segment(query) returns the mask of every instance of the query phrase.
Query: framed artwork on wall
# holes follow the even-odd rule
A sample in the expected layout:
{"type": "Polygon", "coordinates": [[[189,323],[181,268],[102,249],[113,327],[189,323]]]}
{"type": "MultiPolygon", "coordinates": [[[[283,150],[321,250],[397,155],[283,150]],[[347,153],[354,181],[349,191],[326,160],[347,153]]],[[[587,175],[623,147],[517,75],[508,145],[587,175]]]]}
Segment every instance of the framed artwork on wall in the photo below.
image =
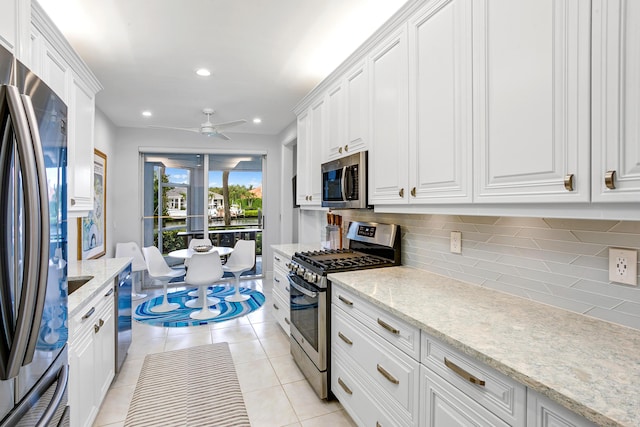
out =
{"type": "Polygon", "coordinates": [[[107,155],[96,149],[94,151],[94,208],[87,217],[78,218],[78,260],[94,259],[105,255],[106,229],[106,187],[107,155]]]}

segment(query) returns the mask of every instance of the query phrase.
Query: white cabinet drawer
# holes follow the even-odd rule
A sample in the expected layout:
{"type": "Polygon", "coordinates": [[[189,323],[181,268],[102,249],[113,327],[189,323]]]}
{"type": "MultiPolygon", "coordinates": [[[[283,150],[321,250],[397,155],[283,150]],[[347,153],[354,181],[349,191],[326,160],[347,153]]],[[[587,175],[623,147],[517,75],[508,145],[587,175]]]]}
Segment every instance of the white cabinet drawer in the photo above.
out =
{"type": "Polygon", "coordinates": [[[416,360],[419,360],[420,354],[420,332],[419,328],[415,327],[375,306],[352,293],[336,285],[333,285],[332,300],[333,304],[360,321],[374,332],[387,341],[403,351],[416,360]]]}
{"type": "Polygon", "coordinates": [[[274,290],[273,294],[273,304],[272,306],[273,310],[272,312],[277,321],[280,325],[287,335],[290,335],[290,306],[288,302],[288,295],[286,301],[280,293],[274,290]]]}
{"type": "Polygon", "coordinates": [[[393,426],[410,426],[412,425],[393,416],[388,412],[390,409],[388,403],[383,401],[378,401],[371,393],[371,388],[368,382],[358,375],[357,370],[340,349],[336,349],[332,354],[331,387],[333,393],[358,426],[378,426],[382,427],[393,426]]]}
{"type": "Polygon", "coordinates": [[[511,425],[524,425],[526,414],[526,387],[514,380],[475,360],[461,354],[460,353],[423,332],[422,341],[422,358],[421,362],[468,396],[500,417],[511,425]],[[478,381],[484,381],[484,385],[477,384],[478,381]]]}
{"type": "Polygon", "coordinates": [[[389,404],[392,399],[398,406],[398,410],[402,412],[403,417],[412,420],[415,425],[418,421],[419,363],[380,337],[358,322],[353,320],[342,311],[337,309],[333,311],[331,345],[340,349],[355,362],[364,375],[371,379],[378,391],[389,404]]]}
{"type": "Polygon", "coordinates": [[[426,367],[420,366],[420,388],[422,404],[420,426],[431,427],[508,427],[509,425],[460,391],[454,386],[426,367]]]}
{"type": "Polygon", "coordinates": [[[273,283],[274,291],[278,291],[282,295],[286,294],[288,300],[289,290],[289,285],[287,275],[278,270],[274,270],[273,275],[273,283]]]}
{"type": "Polygon", "coordinates": [[[527,427],[596,427],[597,425],[577,414],[541,395],[529,389],[527,395],[527,427]]]}
{"type": "Polygon", "coordinates": [[[285,265],[291,261],[292,260],[288,257],[276,252],[274,252],[273,258],[274,272],[275,274],[275,270],[279,268],[282,272],[284,272],[288,271],[288,267],[285,265]]]}

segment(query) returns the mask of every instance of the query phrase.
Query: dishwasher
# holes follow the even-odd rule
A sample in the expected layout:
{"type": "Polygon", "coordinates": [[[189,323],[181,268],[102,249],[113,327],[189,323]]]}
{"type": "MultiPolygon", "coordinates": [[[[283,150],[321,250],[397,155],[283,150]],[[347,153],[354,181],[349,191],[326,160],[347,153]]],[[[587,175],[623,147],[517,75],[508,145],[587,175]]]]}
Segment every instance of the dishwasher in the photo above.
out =
{"type": "Polygon", "coordinates": [[[131,264],[128,264],[126,268],[118,275],[115,288],[116,292],[115,299],[115,314],[117,321],[115,339],[115,372],[119,373],[126,357],[130,345],[132,340],[132,302],[131,298],[132,288],[132,271],[131,264]]]}

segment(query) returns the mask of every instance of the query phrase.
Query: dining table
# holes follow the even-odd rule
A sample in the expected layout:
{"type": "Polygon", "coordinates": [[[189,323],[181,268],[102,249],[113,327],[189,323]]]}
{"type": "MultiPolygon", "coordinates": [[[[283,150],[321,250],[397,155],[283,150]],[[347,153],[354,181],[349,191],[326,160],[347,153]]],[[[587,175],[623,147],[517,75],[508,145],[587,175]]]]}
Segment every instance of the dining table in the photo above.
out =
{"type": "Polygon", "coordinates": [[[175,250],[168,253],[169,258],[170,257],[184,259],[192,258],[190,257],[195,253],[209,253],[217,251],[221,258],[226,257],[233,252],[233,248],[227,247],[220,247],[212,246],[208,251],[204,252],[199,252],[191,248],[187,248],[175,250]]]}

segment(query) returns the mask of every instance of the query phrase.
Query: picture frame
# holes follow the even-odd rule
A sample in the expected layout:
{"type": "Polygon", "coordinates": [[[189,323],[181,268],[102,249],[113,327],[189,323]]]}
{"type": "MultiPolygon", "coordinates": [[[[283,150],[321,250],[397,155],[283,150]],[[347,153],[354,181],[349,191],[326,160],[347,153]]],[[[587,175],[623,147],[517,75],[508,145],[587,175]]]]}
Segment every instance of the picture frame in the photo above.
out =
{"type": "Polygon", "coordinates": [[[107,181],[107,158],[106,154],[94,148],[94,208],[87,217],[78,218],[77,224],[78,228],[78,245],[77,256],[79,260],[95,259],[105,255],[106,233],[106,203],[107,181]]]}

